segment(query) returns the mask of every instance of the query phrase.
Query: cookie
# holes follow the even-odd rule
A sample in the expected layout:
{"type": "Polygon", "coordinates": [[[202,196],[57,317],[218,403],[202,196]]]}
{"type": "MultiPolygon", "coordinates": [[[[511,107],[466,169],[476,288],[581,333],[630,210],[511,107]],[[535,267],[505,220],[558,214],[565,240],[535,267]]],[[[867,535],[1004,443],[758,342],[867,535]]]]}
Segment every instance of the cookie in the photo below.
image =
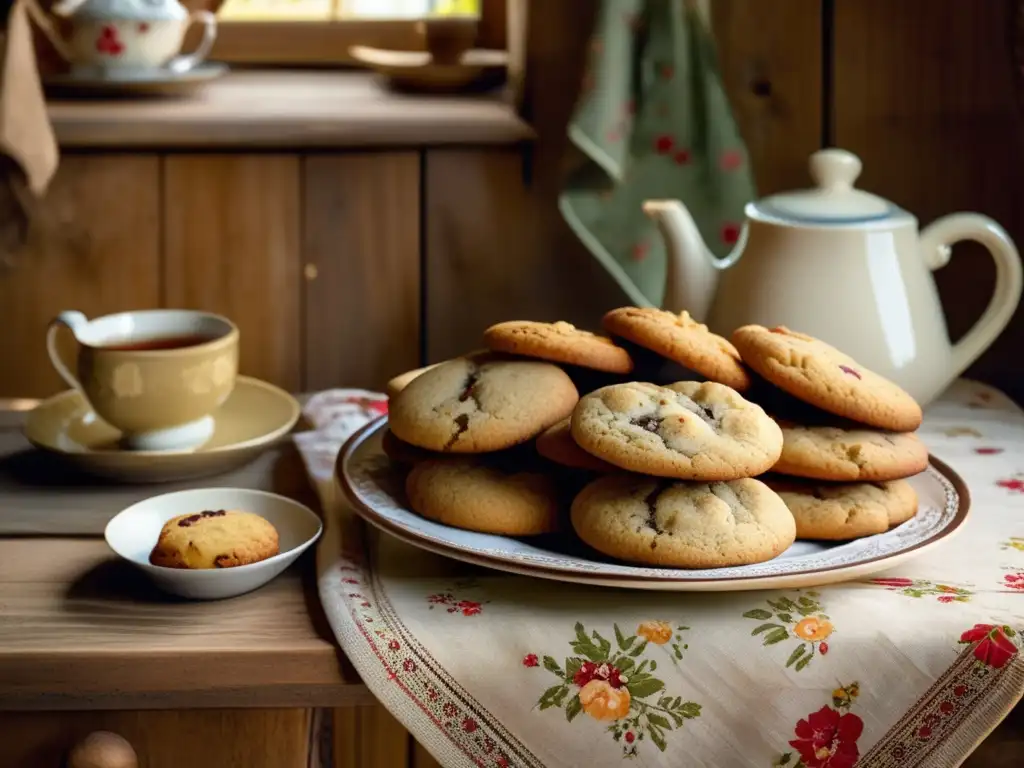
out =
{"type": "Polygon", "coordinates": [[[435,364],[405,372],[389,380],[386,386],[385,391],[389,399],[393,399],[413,380],[423,373],[440,365],[440,362],[435,364]]]}
{"type": "Polygon", "coordinates": [[[235,510],[206,510],[173,517],[164,524],[149,559],[151,564],[170,568],[195,569],[229,568],[259,562],[279,553],[278,533],[270,522],[257,514],[235,510]]]}
{"type": "Polygon", "coordinates": [[[485,460],[460,457],[446,460],[427,461],[415,464],[406,479],[406,492],[411,508],[424,517],[446,525],[473,531],[512,536],[530,536],[559,530],[564,505],[554,478],[542,472],[518,470],[504,463],[490,463],[485,460]]]}
{"type": "Polygon", "coordinates": [[[727,339],[710,332],[706,326],[695,321],[684,311],[678,314],[651,307],[624,307],[607,312],[602,319],[602,326],[608,332],[654,352],[699,374],[709,380],[721,383],[743,393],[749,388],[751,382],[749,374],[742,364],[738,351],[727,339]]]}
{"type": "Polygon", "coordinates": [[[426,460],[439,458],[442,454],[422,449],[403,441],[396,437],[390,429],[385,429],[381,437],[381,447],[385,455],[393,462],[397,464],[410,465],[426,460]]]}
{"type": "Polygon", "coordinates": [[[846,541],[880,533],[913,517],[917,510],[917,496],[912,486],[904,480],[875,483],[855,483],[825,484],[773,476],[764,480],[784,501],[796,521],[797,538],[804,539],[846,541]]]}
{"type": "Polygon", "coordinates": [[[713,568],[762,562],[778,556],[793,543],[796,533],[793,517],[781,499],[762,482],[747,478],[727,482],[687,483],[620,473],[603,477],[587,485],[576,497],[571,508],[572,525],[581,539],[596,550],[617,559],[660,566],[684,568],[713,568]]]}
{"type": "Polygon", "coordinates": [[[578,400],[577,390],[566,373],[552,364],[536,361],[499,359],[484,355],[448,361],[417,377],[389,404],[389,427],[401,441],[429,450],[457,453],[481,453],[501,450],[531,439],[548,427],[569,415],[578,400]]]}
{"type": "Polygon", "coordinates": [[[582,398],[571,416],[571,436],[582,449],[623,469],[644,474],[692,480],[730,480],[762,474],[776,463],[782,449],[782,434],[776,423],[758,406],[748,401],[729,387],[713,382],[680,382],[664,387],[646,383],[632,382],[602,388],[582,398]]]}
{"type": "Polygon", "coordinates": [[[914,433],[899,433],[833,426],[805,426],[779,420],[783,436],[782,455],[771,471],[784,474],[814,479],[851,482],[856,481],[885,481],[908,477],[926,469],[928,464],[928,449],[914,433]]]}
{"type": "Polygon", "coordinates": [[[566,467],[584,470],[602,472],[608,472],[617,471],[617,467],[599,458],[588,453],[577,445],[571,434],[570,419],[566,418],[541,433],[536,440],[536,448],[538,453],[551,461],[566,467]]]}
{"type": "Polygon", "coordinates": [[[824,342],[781,326],[770,329],[759,325],[748,325],[735,330],[731,339],[746,364],[772,384],[798,399],[830,413],[880,429],[898,432],[908,432],[918,429],[922,420],[922,412],[918,403],[896,384],[864,368],[851,358],[824,342]]]}
{"type": "Polygon", "coordinates": [[[633,362],[626,350],[616,345],[612,340],[575,327],[567,322],[508,321],[491,326],[484,332],[484,343],[491,350],[578,366],[611,373],[627,374],[633,370],[633,362]]]}

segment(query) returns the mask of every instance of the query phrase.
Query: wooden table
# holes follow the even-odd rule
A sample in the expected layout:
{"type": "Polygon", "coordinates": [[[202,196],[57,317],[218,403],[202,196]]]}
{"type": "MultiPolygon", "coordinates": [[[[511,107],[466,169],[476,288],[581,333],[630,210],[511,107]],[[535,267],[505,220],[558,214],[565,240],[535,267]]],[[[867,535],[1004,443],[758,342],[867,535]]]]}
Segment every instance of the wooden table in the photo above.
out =
{"type": "MultiPolygon", "coordinates": [[[[371,703],[373,699],[336,646],[316,596],[314,552],[310,551],[292,568],[259,591],[226,601],[190,602],[162,595],[132,567],[114,557],[101,538],[48,536],[0,536],[0,754],[0,768],[59,768],[64,754],[88,733],[105,728],[126,737],[146,768],[245,766],[249,768],[306,768],[316,709],[371,703]]],[[[295,450],[290,445],[270,461],[278,489],[309,503],[312,494],[295,450]]],[[[8,482],[0,482],[0,515],[25,516],[26,497],[8,482]]],[[[40,516],[60,511],[37,503],[30,511],[40,516]]],[[[148,494],[172,489],[149,485],[148,494]]]]}

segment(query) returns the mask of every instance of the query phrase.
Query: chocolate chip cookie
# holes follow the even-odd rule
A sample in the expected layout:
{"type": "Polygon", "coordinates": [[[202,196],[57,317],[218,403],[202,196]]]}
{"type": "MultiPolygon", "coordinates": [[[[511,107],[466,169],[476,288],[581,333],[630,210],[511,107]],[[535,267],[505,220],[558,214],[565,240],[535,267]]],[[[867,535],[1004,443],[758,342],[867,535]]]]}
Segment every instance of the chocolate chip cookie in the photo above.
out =
{"type": "Polygon", "coordinates": [[[458,453],[481,453],[501,450],[531,439],[548,427],[569,415],[578,400],[578,394],[569,376],[554,364],[536,361],[503,359],[486,354],[445,362],[413,379],[389,405],[389,425],[395,436],[406,443],[428,450],[458,453]]]}
{"type": "Polygon", "coordinates": [[[892,526],[905,522],[916,514],[918,502],[916,493],[911,485],[904,480],[874,483],[851,483],[829,484],[783,478],[774,475],[765,479],[765,483],[781,497],[796,521],[797,539],[845,541],[885,532],[892,526]]]}
{"type": "Polygon", "coordinates": [[[746,400],[731,388],[714,382],[680,382],[664,387],[646,383],[632,382],[602,388],[582,398],[572,414],[571,431],[575,442],[587,452],[623,469],[644,474],[692,480],[729,480],[758,475],[775,464],[781,452],[782,436],[779,427],[760,407],[746,400]]]}
{"type": "Polygon", "coordinates": [[[205,510],[172,518],[164,524],[149,559],[151,564],[164,567],[183,569],[206,569],[235,567],[259,562],[279,553],[278,533],[271,523],[257,514],[235,510],[205,510]]]}
{"type": "Polygon", "coordinates": [[[759,325],[749,325],[737,329],[731,337],[744,362],[765,379],[794,397],[830,413],[880,429],[901,432],[915,431],[922,422],[922,412],[918,403],[896,384],[862,367],[854,360],[833,347],[817,339],[781,326],[770,329],[759,325]]]}
{"type": "Polygon", "coordinates": [[[576,443],[571,434],[570,419],[566,418],[541,433],[536,440],[536,448],[538,453],[553,462],[570,468],[601,472],[608,472],[617,471],[617,467],[585,451],[576,443]]]}
{"type": "Polygon", "coordinates": [[[582,540],[595,549],[617,559],[660,566],[684,568],[711,568],[749,564],[770,560],[783,552],[793,543],[796,533],[794,519],[779,496],[757,479],[741,479],[727,482],[687,483],[620,473],[603,477],[590,483],[578,494],[571,507],[572,525],[582,540]]]}
{"type": "Polygon", "coordinates": [[[564,509],[563,499],[553,477],[542,472],[520,471],[504,463],[463,457],[416,463],[406,478],[406,492],[411,508],[424,517],[446,525],[479,532],[513,536],[536,535],[556,531],[560,527],[564,509]]]}
{"type": "Polygon", "coordinates": [[[605,313],[601,325],[610,333],[650,350],[691,370],[710,380],[725,384],[740,392],[746,391],[751,384],[750,376],[741,361],[738,351],[727,339],[710,332],[706,326],[693,320],[685,310],[677,314],[652,307],[623,307],[605,313]]]}
{"type": "Polygon", "coordinates": [[[784,421],[778,421],[783,433],[783,449],[779,460],[773,468],[773,472],[813,479],[836,481],[885,481],[908,477],[926,469],[928,464],[928,449],[914,433],[898,433],[856,428],[849,429],[836,426],[806,426],[784,421]]]}
{"type": "Polygon", "coordinates": [[[484,343],[490,350],[541,359],[553,362],[578,366],[611,373],[627,374],[633,370],[633,361],[626,350],[616,345],[612,340],[578,328],[566,322],[508,321],[491,326],[484,332],[484,343]]]}

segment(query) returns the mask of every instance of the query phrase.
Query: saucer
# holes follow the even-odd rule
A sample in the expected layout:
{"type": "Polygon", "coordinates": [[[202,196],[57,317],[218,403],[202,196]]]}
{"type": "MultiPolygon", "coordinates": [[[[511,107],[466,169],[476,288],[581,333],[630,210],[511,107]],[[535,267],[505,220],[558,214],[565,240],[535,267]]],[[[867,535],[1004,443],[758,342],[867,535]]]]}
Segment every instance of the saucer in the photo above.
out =
{"type": "Polygon", "coordinates": [[[352,46],[348,51],[354,59],[387,78],[395,87],[420,91],[449,91],[467,88],[497,85],[507,73],[508,55],[506,51],[485,49],[468,50],[457,63],[443,64],[434,62],[430,53],[426,51],[407,51],[382,49],[365,46],[352,46]]]}
{"type": "Polygon", "coordinates": [[[45,87],[62,93],[88,95],[182,95],[193,91],[227,73],[228,65],[217,62],[203,62],[184,72],[178,72],[168,68],[141,68],[136,70],[74,71],[46,76],[44,80],[45,87]]]}
{"type": "Polygon", "coordinates": [[[281,573],[318,539],[322,530],[321,520],[311,509],[289,498],[268,492],[237,488],[209,488],[162,494],[137,503],[118,513],[106,526],[104,536],[109,547],[118,555],[147,574],[161,590],[186,598],[208,600],[228,598],[247,593],[267,583],[281,573]],[[279,554],[262,561],[238,567],[197,570],[170,568],[149,564],[149,555],[165,522],[175,516],[200,511],[206,509],[237,509],[258,514],[270,522],[279,534],[279,554]]]}
{"type": "Polygon", "coordinates": [[[120,432],[95,416],[85,399],[77,390],[66,391],[44,401],[28,414],[23,428],[27,439],[37,448],[51,453],[89,474],[125,482],[165,482],[196,478],[221,473],[247,463],[290,432],[298,420],[301,410],[297,401],[286,392],[272,385],[250,377],[239,376],[231,395],[214,415],[213,436],[200,448],[188,451],[125,451],[119,447],[120,432]]]}

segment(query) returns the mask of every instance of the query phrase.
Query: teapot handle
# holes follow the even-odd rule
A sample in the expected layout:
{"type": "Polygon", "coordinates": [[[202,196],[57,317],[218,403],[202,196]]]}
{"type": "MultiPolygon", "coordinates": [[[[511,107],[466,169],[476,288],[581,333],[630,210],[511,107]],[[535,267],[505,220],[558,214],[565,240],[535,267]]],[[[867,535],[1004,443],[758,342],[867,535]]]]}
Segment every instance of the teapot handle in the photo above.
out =
{"type": "Polygon", "coordinates": [[[1022,268],[1019,253],[1006,231],[995,221],[982,215],[970,213],[955,213],[938,219],[923,230],[920,241],[925,264],[933,271],[944,267],[950,260],[952,245],[959,241],[968,240],[979,243],[988,250],[996,264],[996,283],[992,297],[983,314],[969,331],[952,348],[951,369],[948,376],[951,382],[977,359],[1005,328],[1017,307],[1022,293],[1022,268]]]}

